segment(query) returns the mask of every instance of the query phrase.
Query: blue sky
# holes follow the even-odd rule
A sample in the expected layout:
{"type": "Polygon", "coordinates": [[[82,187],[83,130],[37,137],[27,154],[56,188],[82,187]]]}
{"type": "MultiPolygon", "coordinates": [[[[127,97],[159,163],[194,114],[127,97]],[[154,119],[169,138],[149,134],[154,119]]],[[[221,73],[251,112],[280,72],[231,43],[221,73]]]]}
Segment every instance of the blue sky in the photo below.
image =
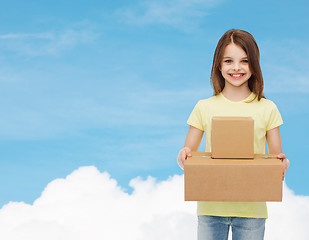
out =
{"type": "MultiPolygon", "coordinates": [[[[175,161],[178,151],[182,147],[187,131],[186,121],[197,100],[212,96],[212,91],[209,81],[213,53],[219,38],[227,30],[234,28],[247,30],[254,35],[260,48],[262,70],[265,83],[265,96],[276,103],[285,122],[281,129],[284,152],[292,162],[285,182],[296,194],[309,195],[307,170],[309,166],[305,153],[309,131],[308,122],[309,87],[307,74],[309,49],[308,42],[309,32],[308,5],[306,1],[245,1],[182,0],[150,1],[76,1],[6,1],[1,3],[0,16],[0,106],[1,111],[0,126],[0,206],[11,201],[22,201],[31,203],[38,198],[46,185],[54,179],[64,177],[80,166],[94,165],[101,171],[107,171],[125,188],[129,191],[128,181],[137,176],[146,177],[150,175],[161,180],[173,175],[182,173],[175,161]]],[[[204,149],[204,141],[200,150],[204,149]]]]}

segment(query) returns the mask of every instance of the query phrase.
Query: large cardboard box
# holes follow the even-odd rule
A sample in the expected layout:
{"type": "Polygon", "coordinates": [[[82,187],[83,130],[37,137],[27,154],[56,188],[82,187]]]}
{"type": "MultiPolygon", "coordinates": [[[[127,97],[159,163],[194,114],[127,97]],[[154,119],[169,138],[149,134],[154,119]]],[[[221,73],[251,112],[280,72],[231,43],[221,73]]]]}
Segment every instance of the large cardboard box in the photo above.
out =
{"type": "Polygon", "coordinates": [[[200,152],[196,152],[184,162],[185,190],[185,200],[188,201],[271,201],[282,201],[282,161],[271,155],[255,155],[253,159],[249,160],[245,159],[211,159],[211,153],[200,152]]]}
{"type": "Polygon", "coordinates": [[[254,158],[254,120],[250,117],[213,117],[212,121],[211,142],[211,146],[212,158],[254,158]]]}

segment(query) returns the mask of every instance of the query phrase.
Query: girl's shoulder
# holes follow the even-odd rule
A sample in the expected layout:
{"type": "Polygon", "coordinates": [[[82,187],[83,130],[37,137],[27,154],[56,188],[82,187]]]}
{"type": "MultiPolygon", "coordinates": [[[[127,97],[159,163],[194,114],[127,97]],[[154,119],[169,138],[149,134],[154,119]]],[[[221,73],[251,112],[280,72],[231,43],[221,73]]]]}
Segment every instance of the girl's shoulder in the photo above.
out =
{"type": "Polygon", "coordinates": [[[264,98],[262,98],[258,101],[256,101],[260,104],[263,104],[261,105],[272,107],[277,105],[272,101],[272,100],[264,98]]]}
{"type": "Polygon", "coordinates": [[[212,96],[208,98],[199,100],[198,103],[198,104],[203,105],[207,105],[212,103],[218,101],[219,97],[218,95],[216,96],[212,96]]]}
{"type": "Polygon", "coordinates": [[[219,102],[221,102],[216,100],[218,100],[218,96],[213,96],[206,99],[202,99],[198,101],[194,108],[197,111],[203,114],[207,113],[211,111],[211,109],[215,109],[220,107],[219,102]]]}
{"type": "Polygon", "coordinates": [[[264,98],[262,98],[258,101],[257,102],[260,107],[261,110],[262,108],[264,112],[270,112],[268,113],[275,112],[279,111],[277,106],[272,100],[264,98]]]}

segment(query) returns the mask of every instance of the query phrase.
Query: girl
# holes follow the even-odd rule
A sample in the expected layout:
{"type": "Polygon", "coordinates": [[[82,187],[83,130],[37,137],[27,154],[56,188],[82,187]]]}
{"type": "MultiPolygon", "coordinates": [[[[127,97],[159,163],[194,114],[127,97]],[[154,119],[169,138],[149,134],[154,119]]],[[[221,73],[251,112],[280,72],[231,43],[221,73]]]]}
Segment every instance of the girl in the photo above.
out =
{"type": "MultiPolygon", "coordinates": [[[[259,62],[259,50],[255,40],[251,34],[242,30],[229,30],[221,37],[215,50],[211,75],[211,80],[214,91],[214,96],[198,102],[192,112],[187,123],[190,125],[183,149],[180,150],[177,161],[181,168],[183,168],[183,164],[186,159],[191,156],[191,151],[198,151],[204,131],[206,135],[206,151],[209,152],[211,148],[210,143],[211,120],[213,116],[251,116],[254,120],[254,150],[255,154],[265,154],[265,137],[266,137],[269,154],[277,154],[277,157],[283,161],[283,180],[290,162],[282,152],[281,140],[279,127],[283,122],[280,114],[275,104],[271,100],[266,100],[263,94],[263,79],[259,62]]],[[[258,240],[264,238],[265,220],[267,216],[266,202],[198,202],[198,240],[224,240],[228,239],[229,226],[231,226],[233,240],[258,240]]]]}

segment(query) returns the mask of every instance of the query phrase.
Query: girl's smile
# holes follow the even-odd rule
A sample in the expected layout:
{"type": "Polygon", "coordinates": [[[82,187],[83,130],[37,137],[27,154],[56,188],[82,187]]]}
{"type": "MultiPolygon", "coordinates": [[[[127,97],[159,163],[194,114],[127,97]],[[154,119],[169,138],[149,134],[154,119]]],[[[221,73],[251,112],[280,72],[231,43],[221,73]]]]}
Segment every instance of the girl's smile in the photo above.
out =
{"type": "Polygon", "coordinates": [[[232,78],[237,79],[238,79],[244,76],[246,74],[242,73],[238,73],[232,74],[233,73],[229,74],[232,78]]]}

